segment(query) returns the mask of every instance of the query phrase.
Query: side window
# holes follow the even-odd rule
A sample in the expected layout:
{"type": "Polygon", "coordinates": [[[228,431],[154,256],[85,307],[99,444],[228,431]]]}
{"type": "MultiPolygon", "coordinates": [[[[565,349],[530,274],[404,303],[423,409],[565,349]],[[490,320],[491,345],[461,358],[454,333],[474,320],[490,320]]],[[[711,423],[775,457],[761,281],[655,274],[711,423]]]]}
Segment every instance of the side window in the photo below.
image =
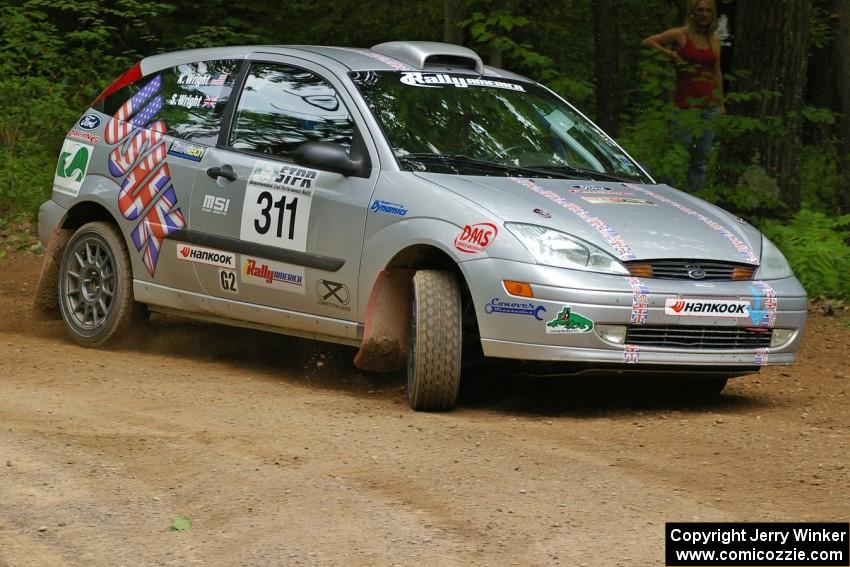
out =
{"type": "Polygon", "coordinates": [[[251,68],[238,104],[228,145],[233,148],[286,158],[290,158],[299,145],[306,142],[317,141],[336,143],[349,150],[354,132],[354,124],[346,108],[331,85],[312,72],[279,64],[255,63],[251,68]]]}
{"type": "MultiPolygon", "coordinates": [[[[225,107],[236,79],[239,62],[232,60],[214,60],[187,64],[165,69],[147,76],[115,92],[104,101],[102,110],[105,114],[114,115],[121,106],[153,79],[159,77],[155,84],[158,91],[155,97],[147,100],[152,106],[143,110],[150,110],[154,118],[165,122],[168,135],[207,145],[216,145],[225,107]]],[[[131,116],[142,109],[131,109],[131,116]]]]}

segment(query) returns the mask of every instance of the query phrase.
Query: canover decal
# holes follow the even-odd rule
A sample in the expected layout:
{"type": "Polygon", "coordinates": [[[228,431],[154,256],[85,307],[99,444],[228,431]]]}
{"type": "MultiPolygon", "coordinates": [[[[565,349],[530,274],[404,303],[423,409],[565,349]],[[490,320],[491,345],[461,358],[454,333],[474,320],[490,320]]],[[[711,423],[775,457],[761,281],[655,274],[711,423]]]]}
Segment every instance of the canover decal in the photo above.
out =
{"type": "Polygon", "coordinates": [[[678,299],[668,298],[665,302],[665,315],[677,316],[714,317],[741,318],[745,318],[750,317],[750,301],[724,300],[700,299],[678,299]]]}
{"type": "Polygon", "coordinates": [[[197,162],[201,161],[205,153],[206,148],[202,146],[198,146],[181,140],[174,140],[171,145],[168,151],[168,155],[179,157],[197,162]]]}
{"type": "Polygon", "coordinates": [[[539,315],[546,312],[545,306],[529,303],[504,301],[495,296],[489,303],[485,305],[485,312],[489,314],[496,313],[501,313],[517,315],[529,315],[540,321],[545,320],[539,315]]]}
{"type": "Polygon", "coordinates": [[[776,310],[778,306],[778,300],[775,292],[771,286],[763,281],[755,281],[748,287],[753,293],[752,309],[750,311],[750,319],[753,324],[762,327],[771,328],[775,325],[776,319],[776,310]]]}
{"type": "Polygon", "coordinates": [[[746,262],[753,265],[758,265],[759,261],[749,246],[727,228],[723,226],[704,215],[671,199],[652,191],[630,183],[624,183],[623,185],[628,188],[648,195],[656,200],[669,205],[692,217],[696,218],[728,240],[735,248],[740,258],[746,262]]]}
{"type": "Polygon", "coordinates": [[[347,286],[342,283],[323,279],[319,279],[316,284],[317,304],[345,311],[351,311],[351,307],[348,305],[350,301],[350,292],[347,286]]]}
{"type": "Polygon", "coordinates": [[[77,129],[71,129],[66,136],[69,137],[74,138],[88,142],[92,144],[96,144],[100,141],[101,137],[90,132],[85,131],[77,129]]]}
{"type": "Polygon", "coordinates": [[[187,225],[177,202],[176,193],[171,183],[170,171],[165,160],[166,150],[163,138],[167,128],[165,122],[154,119],[163,107],[163,97],[158,94],[161,88],[161,78],[158,74],[122,105],[108,122],[104,134],[106,144],[116,145],[108,157],[108,167],[111,175],[118,178],[123,177],[118,199],[119,210],[126,220],[141,219],[131,233],[131,238],[150,274],[154,275],[163,240],[169,235],[187,225]]]}
{"type": "Polygon", "coordinates": [[[455,248],[462,252],[469,253],[474,253],[483,252],[485,247],[492,243],[498,233],[497,227],[491,223],[484,222],[471,225],[466,225],[454,241],[455,248]]]}
{"type": "Polygon", "coordinates": [[[570,306],[564,306],[558,315],[552,320],[546,323],[546,332],[550,334],[573,334],[590,332],[593,328],[593,321],[582,315],[572,311],[570,306]]]}
{"type": "Polygon", "coordinates": [[[477,87],[477,86],[495,88],[518,91],[526,91],[522,85],[507,82],[476,78],[464,76],[451,75],[444,73],[436,73],[404,72],[401,77],[401,82],[406,85],[432,88],[436,87],[451,86],[460,88],[477,87]]]}
{"type": "Polygon", "coordinates": [[[640,362],[640,349],[639,345],[625,345],[624,351],[624,355],[623,359],[625,364],[636,364],[640,362]]]}
{"type": "Polygon", "coordinates": [[[63,143],[54,178],[53,189],[58,192],[76,197],[85,178],[90,161],[93,147],[89,145],[66,139],[63,143]]]}
{"type": "Polygon", "coordinates": [[[629,277],[628,280],[633,292],[632,307],[630,318],[630,324],[639,325],[645,325],[648,314],[648,302],[649,288],[639,279],[635,277],[629,277]]]}
{"type": "Polygon", "coordinates": [[[636,256],[623,238],[616,230],[609,226],[601,219],[593,215],[578,205],[551,191],[546,190],[532,180],[523,178],[511,178],[511,180],[541,195],[565,208],[592,226],[614,249],[619,259],[623,261],[635,260],[636,256]]]}
{"type": "Polygon", "coordinates": [[[613,196],[601,196],[580,196],[584,201],[595,204],[609,204],[632,205],[644,205],[657,206],[654,202],[648,200],[642,199],[613,196]]]}
{"type": "Polygon", "coordinates": [[[232,253],[203,247],[186,244],[179,244],[176,248],[178,259],[225,268],[236,269],[236,256],[232,253]]]}
{"type": "Polygon", "coordinates": [[[248,257],[244,257],[241,272],[241,281],[246,284],[262,286],[268,286],[286,291],[304,294],[304,269],[298,266],[265,260],[248,257]]]}
{"type": "Polygon", "coordinates": [[[240,231],[240,239],[305,252],[312,197],[312,188],[317,178],[317,171],[296,166],[264,161],[256,161],[245,190],[240,231]]]}
{"type": "Polygon", "coordinates": [[[404,205],[378,200],[376,200],[371,203],[370,210],[372,211],[402,217],[407,215],[408,211],[404,205]]]}

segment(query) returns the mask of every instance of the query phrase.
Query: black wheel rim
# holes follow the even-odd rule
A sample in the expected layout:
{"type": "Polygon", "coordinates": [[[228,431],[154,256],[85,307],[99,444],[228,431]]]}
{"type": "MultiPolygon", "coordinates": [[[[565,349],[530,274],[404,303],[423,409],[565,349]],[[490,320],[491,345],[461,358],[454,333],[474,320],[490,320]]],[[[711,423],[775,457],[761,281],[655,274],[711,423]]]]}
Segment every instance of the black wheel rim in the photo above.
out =
{"type": "Polygon", "coordinates": [[[101,238],[95,235],[87,235],[76,242],[65,266],[63,300],[68,314],[76,325],[85,330],[95,330],[104,325],[112,310],[116,293],[115,259],[111,250],[101,238]]]}

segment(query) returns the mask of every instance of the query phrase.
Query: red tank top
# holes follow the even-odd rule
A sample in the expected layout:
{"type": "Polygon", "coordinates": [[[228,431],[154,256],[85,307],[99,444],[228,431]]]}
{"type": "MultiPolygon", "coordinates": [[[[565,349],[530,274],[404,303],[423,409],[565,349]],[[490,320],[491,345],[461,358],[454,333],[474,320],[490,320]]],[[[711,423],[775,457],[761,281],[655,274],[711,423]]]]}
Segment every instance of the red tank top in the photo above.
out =
{"type": "Polygon", "coordinates": [[[677,106],[681,108],[704,107],[717,105],[714,93],[715,86],[714,71],[719,56],[711,47],[702,49],[697,47],[686,33],[686,44],[677,52],[687,65],[682,65],[677,69],[675,102],[677,106]]]}

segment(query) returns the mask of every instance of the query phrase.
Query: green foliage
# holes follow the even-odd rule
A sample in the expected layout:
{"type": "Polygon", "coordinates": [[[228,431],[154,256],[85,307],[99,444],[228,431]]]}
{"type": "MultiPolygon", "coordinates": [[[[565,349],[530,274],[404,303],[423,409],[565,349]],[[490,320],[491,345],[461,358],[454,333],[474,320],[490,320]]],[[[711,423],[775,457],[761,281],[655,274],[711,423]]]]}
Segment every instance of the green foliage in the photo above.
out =
{"type": "Polygon", "coordinates": [[[782,250],[798,277],[810,296],[824,296],[836,299],[850,299],[850,280],[847,276],[850,271],[850,214],[834,218],[820,212],[803,209],[793,217],[789,224],[782,224],[776,221],[764,221],[759,228],[782,250]]]}
{"type": "Polygon", "coordinates": [[[191,529],[191,524],[189,520],[181,516],[175,517],[170,525],[170,529],[174,531],[185,531],[191,529]]]}

